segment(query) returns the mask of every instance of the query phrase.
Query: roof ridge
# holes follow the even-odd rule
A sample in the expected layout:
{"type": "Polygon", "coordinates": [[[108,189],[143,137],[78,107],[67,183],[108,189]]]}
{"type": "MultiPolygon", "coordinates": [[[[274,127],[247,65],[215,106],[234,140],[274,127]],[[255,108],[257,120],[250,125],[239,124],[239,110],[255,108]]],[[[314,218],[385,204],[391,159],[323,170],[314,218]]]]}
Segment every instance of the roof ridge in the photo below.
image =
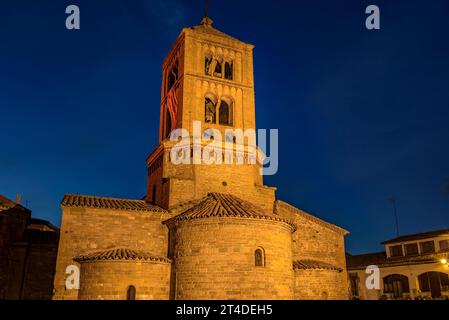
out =
{"type": "Polygon", "coordinates": [[[64,196],[73,196],[89,198],[103,199],[112,200],[126,201],[141,202],[146,202],[145,200],[141,199],[136,199],[120,198],[104,196],[92,195],[77,194],[67,193],[69,194],[64,194],[64,196]]]}
{"type": "Polygon", "coordinates": [[[334,224],[326,221],[313,215],[302,210],[282,200],[276,198],[275,202],[274,209],[276,212],[279,205],[290,211],[298,214],[302,216],[303,217],[318,223],[332,230],[342,234],[344,235],[349,234],[349,231],[334,224]]]}
{"type": "Polygon", "coordinates": [[[396,266],[414,264],[419,264],[438,263],[442,258],[449,259],[449,252],[445,252],[431,253],[422,255],[408,256],[394,257],[388,258],[385,252],[380,253],[364,254],[366,255],[347,256],[346,258],[347,266],[348,270],[355,270],[359,269],[364,268],[369,265],[376,265],[380,267],[396,266]]]}
{"type": "Polygon", "coordinates": [[[79,262],[105,261],[128,260],[133,260],[155,262],[165,262],[169,263],[171,260],[163,256],[154,254],[151,252],[127,248],[128,247],[119,246],[106,249],[102,249],[94,251],[79,255],[74,258],[74,261],[79,262]]]}
{"type": "Polygon", "coordinates": [[[152,204],[144,200],[123,199],[106,197],[98,196],[87,196],[83,195],[65,194],[61,202],[61,206],[72,207],[89,207],[93,208],[114,209],[119,210],[140,211],[144,211],[161,212],[167,213],[168,211],[158,206],[152,204]]]}
{"type": "Polygon", "coordinates": [[[418,240],[422,239],[435,237],[444,234],[449,234],[449,228],[442,228],[444,229],[440,229],[431,231],[415,233],[406,234],[381,242],[381,244],[388,244],[396,242],[409,241],[418,240]]]}
{"type": "Polygon", "coordinates": [[[265,219],[287,223],[292,227],[294,233],[296,226],[294,222],[287,218],[264,210],[249,202],[240,198],[233,194],[223,193],[211,192],[198,203],[181,213],[163,222],[165,224],[195,219],[219,217],[228,217],[254,219],[265,219]]]}

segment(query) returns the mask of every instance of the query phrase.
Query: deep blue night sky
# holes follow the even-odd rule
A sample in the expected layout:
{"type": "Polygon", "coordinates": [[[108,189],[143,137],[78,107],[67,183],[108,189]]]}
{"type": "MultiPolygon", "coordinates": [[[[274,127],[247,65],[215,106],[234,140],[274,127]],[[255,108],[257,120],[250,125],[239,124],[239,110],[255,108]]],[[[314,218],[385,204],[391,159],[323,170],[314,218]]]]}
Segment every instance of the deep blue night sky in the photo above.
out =
{"type": "MultiPolygon", "coordinates": [[[[444,184],[449,175],[449,6],[448,0],[342,1],[310,1],[212,0],[210,14],[216,28],[255,46],[256,113],[258,128],[280,128],[280,162],[278,175],[265,179],[266,184],[278,187],[278,197],[320,217],[348,229],[347,248],[351,253],[369,252],[381,249],[379,242],[395,236],[393,209],[387,199],[394,195],[397,199],[401,234],[449,227],[449,193],[444,193],[444,184]],[[381,31],[368,31],[365,27],[365,7],[374,3],[381,8],[381,31]]],[[[141,199],[145,192],[146,174],[145,159],[157,143],[160,98],[161,62],[183,26],[197,25],[204,14],[203,1],[97,0],[0,0],[0,137],[0,193],[14,199],[16,193],[21,193],[35,215],[59,225],[61,214],[59,203],[65,193],[73,193],[141,199]],[[75,3],[81,8],[81,31],[65,30],[65,7],[75,3]]]]}

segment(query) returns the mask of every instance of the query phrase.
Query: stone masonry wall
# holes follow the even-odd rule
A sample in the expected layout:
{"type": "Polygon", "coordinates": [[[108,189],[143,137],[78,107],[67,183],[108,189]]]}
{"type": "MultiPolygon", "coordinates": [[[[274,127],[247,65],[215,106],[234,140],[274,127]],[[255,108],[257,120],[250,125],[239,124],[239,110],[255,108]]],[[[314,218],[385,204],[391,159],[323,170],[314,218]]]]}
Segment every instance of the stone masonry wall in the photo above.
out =
{"type": "Polygon", "coordinates": [[[136,288],[136,300],[167,300],[169,296],[170,263],[160,262],[124,261],[98,261],[96,262],[85,262],[81,264],[81,278],[79,296],[79,300],[126,300],[128,287],[132,285],[136,288]]]}
{"type": "Polygon", "coordinates": [[[13,248],[13,243],[21,240],[27,222],[31,216],[29,212],[17,211],[14,209],[8,209],[0,212],[0,300],[7,298],[7,290],[9,279],[9,272],[10,266],[9,261],[13,248]]]}
{"type": "Polygon", "coordinates": [[[174,251],[176,276],[175,283],[177,299],[293,299],[293,277],[291,247],[291,227],[285,223],[268,220],[229,218],[209,218],[180,222],[176,230],[176,242],[174,251]],[[254,253],[257,248],[264,248],[266,267],[256,267],[254,253]]]}
{"type": "Polygon", "coordinates": [[[120,246],[149,252],[162,256],[167,256],[168,238],[168,230],[166,226],[162,225],[161,221],[170,217],[165,213],[134,211],[67,207],[63,207],[63,211],[55,279],[55,290],[54,299],[77,299],[77,290],[65,290],[66,269],[67,265],[78,265],[72,260],[75,256],[100,249],[107,249],[120,246]]]}
{"type": "Polygon", "coordinates": [[[51,300],[53,293],[53,281],[55,273],[55,269],[57,253],[58,248],[56,244],[32,244],[29,249],[28,258],[26,266],[23,288],[23,299],[28,300],[51,300]]]}
{"type": "Polygon", "coordinates": [[[301,297],[317,299],[321,299],[322,290],[319,288],[326,288],[326,280],[334,285],[330,287],[328,294],[329,300],[336,296],[340,299],[348,299],[348,289],[346,265],[344,237],[346,231],[310,215],[285,203],[277,201],[276,210],[280,215],[293,219],[299,229],[293,235],[293,260],[316,260],[330,264],[343,270],[340,274],[334,271],[295,271],[295,275],[302,277],[295,283],[300,286],[295,288],[296,296],[301,297]],[[316,276],[319,278],[309,278],[314,280],[309,284],[300,284],[303,279],[308,279],[301,276],[309,272],[308,276],[316,276]]]}
{"type": "Polygon", "coordinates": [[[205,197],[208,193],[213,192],[233,194],[242,199],[248,201],[265,210],[272,212],[275,198],[275,189],[262,186],[262,182],[259,174],[257,165],[216,164],[186,165],[175,165],[170,163],[165,166],[166,173],[164,176],[170,178],[170,207],[184,201],[205,197]]]}
{"type": "Polygon", "coordinates": [[[332,270],[294,270],[295,278],[295,300],[348,300],[348,290],[346,272],[340,272],[332,270]]]}
{"type": "Polygon", "coordinates": [[[299,228],[297,232],[293,235],[293,260],[310,259],[322,261],[343,269],[346,269],[346,265],[344,241],[344,236],[322,225],[301,217],[297,217],[295,220],[299,228]]]}

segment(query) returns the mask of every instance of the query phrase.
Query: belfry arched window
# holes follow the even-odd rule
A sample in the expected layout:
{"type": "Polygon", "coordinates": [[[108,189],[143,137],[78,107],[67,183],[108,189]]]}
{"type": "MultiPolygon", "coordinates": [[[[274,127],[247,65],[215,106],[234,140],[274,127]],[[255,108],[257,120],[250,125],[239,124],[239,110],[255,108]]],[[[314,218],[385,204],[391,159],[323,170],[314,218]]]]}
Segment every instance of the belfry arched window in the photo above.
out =
{"type": "Polygon", "coordinates": [[[211,75],[212,71],[212,65],[213,57],[210,55],[206,55],[205,60],[205,74],[207,75],[211,75]]]}
{"type": "Polygon", "coordinates": [[[165,118],[165,136],[168,138],[171,133],[172,129],[172,124],[170,111],[167,108],[165,118]]]}
{"type": "Polygon", "coordinates": [[[205,100],[205,122],[208,123],[216,123],[216,103],[212,98],[208,97],[206,97],[205,100]]]}
{"type": "Polygon", "coordinates": [[[127,294],[126,299],[129,300],[136,300],[136,288],[132,285],[130,286],[129,286],[127,290],[127,294]]]}
{"type": "Polygon", "coordinates": [[[178,61],[175,61],[175,62],[169,70],[167,76],[167,93],[171,89],[178,79],[178,61]]]}
{"type": "Polygon", "coordinates": [[[264,267],[265,265],[265,259],[264,250],[260,248],[259,248],[255,250],[254,254],[255,262],[255,266],[258,267],[264,267]]]}
{"type": "Polygon", "coordinates": [[[219,124],[222,125],[232,125],[232,103],[225,100],[221,100],[219,106],[219,124]]]}
{"type": "Polygon", "coordinates": [[[216,62],[211,65],[214,66],[214,70],[213,75],[216,77],[222,78],[223,73],[223,69],[222,60],[220,59],[216,59],[212,62],[216,62]]]}
{"type": "Polygon", "coordinates": [[[229,80],[233,80],[233,63],[230,61],[226,61],[225,64],[225,70],[224,75],[225,79],[229,80]]]}

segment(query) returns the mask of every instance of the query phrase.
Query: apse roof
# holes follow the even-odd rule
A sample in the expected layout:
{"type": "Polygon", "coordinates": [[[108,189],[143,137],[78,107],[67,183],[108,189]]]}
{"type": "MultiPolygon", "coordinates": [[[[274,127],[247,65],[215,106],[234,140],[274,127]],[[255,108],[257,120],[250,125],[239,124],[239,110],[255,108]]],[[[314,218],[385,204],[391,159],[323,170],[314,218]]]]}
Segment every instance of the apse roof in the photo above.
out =
{"type": "Polygon", "coordinates": [[[172,262],[168,258],[161,256],[155,255],[149,252],[140,251],[121,247],[122,248],[114,248],[92,252],[87,254],[79,255],[73,259],[77,262],[81,262],[104,261],[117,261],[121,260],[130,261],[138,261],[161,262],[172,262]]]}
{"type": "Polygon", "coordinates": [[[295,225],[289,220],[279,215],[268,212],[258,207],[247,201],[241,199],[234,195],[218,193],[210,193],[197,204],[180,214],[175,216],[163,223],[167,223],[198,219],[218,217],[250,218],[253,219],[261,219],[285,222],[291,225],[296,230],[295,225]]]}

